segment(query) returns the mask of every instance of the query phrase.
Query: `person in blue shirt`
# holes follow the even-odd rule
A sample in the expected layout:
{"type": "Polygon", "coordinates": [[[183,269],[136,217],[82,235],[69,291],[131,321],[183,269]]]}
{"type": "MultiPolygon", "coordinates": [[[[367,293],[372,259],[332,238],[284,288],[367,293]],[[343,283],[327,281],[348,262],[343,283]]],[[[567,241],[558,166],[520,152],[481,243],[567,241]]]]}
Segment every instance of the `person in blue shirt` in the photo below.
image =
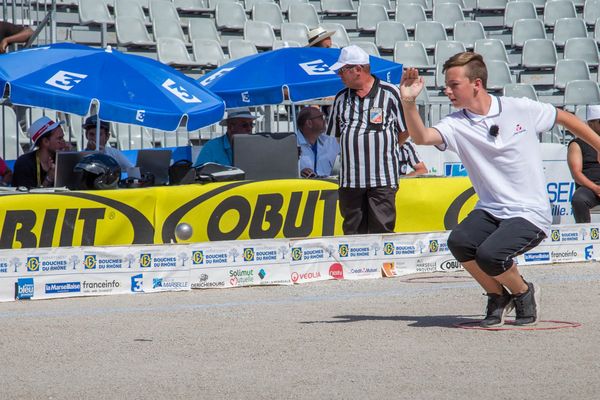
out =
{"type": "Polygon", "coordinates": [[[340,151],[340,147],[337,141],[334,137],[323,134],[327,123],[324,115],[321,110],[315,107],[306,107],[299,112],[297,119],[297,141],[301,152],[299,162],[299,168],[301,177],[305,178],[324,177],[330,176],[336,159],[340,151]]]}
{"type": "Polygon", "coordinates": [[[226,134],[208,141],[202,148],[193,166],[198,166],[210,162],[228,166],[233,166],[233,151],[232,149],[233,135],[240,134],[251,134],[256,119],[247,107],[242,108],[230,109],[226,118],[220,122],[220,126],[226,126],[226,134]]]}

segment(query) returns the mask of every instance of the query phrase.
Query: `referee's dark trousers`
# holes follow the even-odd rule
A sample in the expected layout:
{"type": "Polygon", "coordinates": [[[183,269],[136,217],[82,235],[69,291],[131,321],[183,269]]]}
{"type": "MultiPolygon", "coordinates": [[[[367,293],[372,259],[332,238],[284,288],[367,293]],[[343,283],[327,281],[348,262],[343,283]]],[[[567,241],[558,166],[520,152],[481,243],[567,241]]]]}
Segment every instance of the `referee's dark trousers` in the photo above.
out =
{"type": "Polygon", "coordinates": [[[394,232],[396,216],[395,202],[397,187],[388,186],[386,187],[364,188],[349,188],[341,187],[338,192],[339,196],[339,203],[341,215],[344,219],[342,227],[345,235],[376,233],[390,233],[394,232]]]}

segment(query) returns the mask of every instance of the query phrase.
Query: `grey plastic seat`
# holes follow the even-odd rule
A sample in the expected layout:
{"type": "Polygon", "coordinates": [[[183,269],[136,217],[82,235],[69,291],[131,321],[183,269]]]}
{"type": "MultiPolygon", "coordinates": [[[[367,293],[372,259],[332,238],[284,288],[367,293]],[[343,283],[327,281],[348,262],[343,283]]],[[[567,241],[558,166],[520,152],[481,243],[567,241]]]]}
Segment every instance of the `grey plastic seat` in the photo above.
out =
{"type": "Polygon", "coordinates": [[[480,39],[475,42],[474,47],[474,51],[482,55],[486,63],[491,60],[497,60],[509,63],[508,57],[504,43],[499,39],[480,39]]]}
{"type": "Polygon", "coordinates": [[[279,0],[279,4],[281,9],[283,13],[288,13],[290,5],[292,4],[296,4],[303,3],[308,4],[310,0],[279,0]]]}
{"type": "Polygon", "coordinates": [[[335,15],[352,15],[356,13],[352,0],[320,0],[321,10],[322,14],[335,15]]]}
{"type": "Polygon", "coordinates": [[[375,32],[379,22],[387,21],[389,20],[387,12],[384,6],[375,4],[366,4],[362,5],[359,5],[358,9],[357,18],[357,27],[359,31],[368,32],[375,32]]]}
{"type": "Polygon", "coordinates": [[[305,24],[301,23],[296,23],[284,22],[281,26],[281,40],[286,41],[294,41],[299,43],[303,46],[308,45],[308,35],[309,29],[305,24]]]}
{"type": "Polygon", "coordinates": [[[477,7],[476,5],[477,10],[482,11],[496,11],[505,10],[506,6],[507,6],[508,0],[477,0],[477,7]]]}
{"type": "Polygon", "coordinates": [[[600,46],[600,18],[598,18],[595,25],[593,37],[597,44],[598,43],[600,46]]]}
{"type": "Polygon", "coordinates": [[[343,24],[337,23],[322,23],[321,26],[328,31],[335,31],[334,35],[330,38],[332,38],[333,45],[342,48],[350,45],[350,39],[348,34],[343,24]]]}
{"type": "Polygon", "coordinates": [[[210,40],[214,40],[221,44],[221,39],[219,34],[216,28],[214,19],[210,18],[190,18],[188,22],[188,31],[190,39],[192,42],[196,39],[210,40]]]}
{"type": "Polygon", "coordinates": [[[583,18],[586,24],[590,26],[596,24],[597,19],[600,18],[600,0],[586,0],[583,11],[583,18]]]}
{"type": "Polygon", "coordinates": [[[288,14],[288,18],[289,22],[303,23],[309,27],[309,29],[314,29],[320,25],[320,20],[316,10],[312,4],[294,3],[289,6],[288,14]]]}
{"type": "Polygon", "coordinates": [[[246,12],[251,12],[253,8],[256,4],[265,3],[269,3],[274,4],[274,0],[244,0],[245,8],[246,12]]]}
{"type": "Polygon", "coordinates": [[[476,40],[482,39],[486,39],[485,29],[480,21],[475,21],[470,20],[466,21],[456,21],[453,32],[454,40],[459,41],[463,43],[467,49],[472,49],[476,40]]]}
{"type": "Polygon", "coordinates": [[[468,8],[466,5],[464,0],[433,0],[432,3],[432,5],[433,7],[438,4],[445,3],[451,3],[458,4],[463,10],[467,10],[468,8]]]}
{"type": "Polygon", "coordinates": [[[452,31],[456,22],[460,21],[464,21],[464,16],[462,8],[458,4],[454,3],[438,3],[433,6],[433,21],[437,21],[441,23],[447,31],[452,31]]]}
{"type": "Polygon", "coordinates": [[[557,61],[554,77],[554,87],[558,89],[564,90],[568,82],[574,80],[591,80],[588,64],[583,60],[577,59],[562,59],[557,61]]]}
{"type": "Polygon", "coordinates": [[[209,10],[214,12],[216,9],[217,5],[221,2],[237,2],[237,0],[207,0],[209,5],[209,10]]]}
{"type": "Polygon", "coordinates": [[[582,59],[591,67],[598,67],[600,60],[599,58],[598,47],[593,38],[571,38],[566,41],[564,49],[564,58],[571,59],[582,59]]]}
{"type": "Polygon", "coordinates": [[[577,16],[576,10],[574,4],[569,0],[553,0],[548,2],[547,2],[544,8],[544,16],[543,14],[544,25],[548,27],[554,27],[557,19],[564,18],[576,18],[577,16]]]}
{"type": "Polygon", "coordinates": [[[561,18],[556,21],[554,29],[554,35],[553,39],[556,45],[560,47],[563,47],[568,39],[575,38],[587,38],[587,28],[583,19],[577,18],[561,18]]]}
{"type": "Polygon", "coordinates": [[[174,0],[173,2],[176,9],[181,12],[188,13],[195,13],[209,11],[208,0],[174,0]]]}
{"type": "Polygon", "coordinates": [[[432,11],[432,1],[426,0],[396,0],[396,5],[401,4],[418,4],[422,6],[425,10],[425,11],[430,12],[432,11]]]}
{"type": "Polygon", "coordinates": [[[209,39],[193,39],[192,46],[193,44],[193,52],[196,62],[200,64],[202,67],[209,68],[214,68],[220,66],[225,63],[226,59],[220,44],[218,41],[209,39]]]}
{"type": "Polygon", "coordinates": [[[529,84],[521,83],[511,83],[506,85],[505,84],[503,91],[503,95],[509,97],[518,97],[516,98],[524,97],[529,98],[533,100],[538,101],[537,93],[533,85],[529,84]]]}
{"type": "Polygon", "coordinates": [[[530,39],[525,41],[522,52],[522,66],[526,69],[539,69],[554,68],[558,59],[555,45],[553,41],[549,39],[530,39]]]}
{"type": "Polygon", "coordinates": [[[120,17],[124,17],[137,18],[147,24],[147,20],[145,16],[144,12],[141,6],[137,1],[129,0],[116,0],[114,9],[116,18],[120,17]]]}
{"type": "Polygon", "coordinates": [[[423,43],[418,41],[397,41],[394,50],[394,62],[403,64],[406,67],[412,67],[426,70],[433,69],[436,65],[431,64],[428,57],[427,52],[423,43]]]}
{"type": "Polygon", "coordinates": [[[546,31],[542,21],[538,19],[519,19],[514,22],[512,33],[512,46],[518,48],[522,48],[526,40],[531,39],[546,39],[546,31]]]}
{"type": "Polygon", "coordinates": [[[170,18],[164,18],[157,17],[153,19],[153,31],[156,42],[160,38],[175,38],[180,40],[187,44],[188,44],[182,29],[178,22],[170,18]]]}
{"type": "Polygon", "coordinates": [[[422,22],[417,22],[415,30],[415,40],[423,43],[426,49],[431,50],[435,49],[435,44],[440,40],[448,40],[447,36],[446,31],[441,23],[436,21],[420,21],[422,22]]]}
{"type": "Polygon", "coordinates": [[[169,1],[159,0],[150,0],[149,5],[150,5],[149,14],[152,21],[156,18],[177,20],[180,24],[180,18],[178,13],[173,3],[169,1]]]}
{"type": "Polygon", "coordinates": [[[278,48],[298,47],[302,47],[299,43],[295,41],[291,41],[275,40],[273,44],[273,50],[280,49],[278,48]]]}
{"type": "Polygon", "coordinates": [[[255,54],[258,54],[258,51],[256,47],[252,42],[242,39],[232,39],[228,41],[229,58],[232,60],[244,57],[255,54]]]}
{"type": "Polygon", "coordinates": [[[377,47],[374,42],[360,41],[354,41],[350,43],[357,46],[361,48],[368,54],[374,56],[379,57],[380,55],[379,51],[377,47]]]}
{"type": "Polygon", "coordinates": [[[417,22],[423,21],[427,21],[425,10],[423,6],[419,4],[406,3],[397,3],[395,17],[395,21],[403,24],[408,31],[414,31],[417,22]]]}
{"type": "Polygon", "coordinates": [[[273,43],[275,39],[275,35],[272,26],[266,22],[254,21],[246,21],[244,28],[244,39],[253,42],[257,48],[265,48],[272,49],[273,43]]]}
{"type": "Polygon", "coordinates": [[[193,67],[200,67],[201,65],[192,60],[187,50],[185,43],[180,39],[168,37],[162,37],[157,39],[157,52],[158,60],[162,63],[176,67],[182,67],[186,68],[193,67]]]}
{"type": "Polygon", "coordinates": [[[589,80],[575,80],[568,82],[565,88],[564,101],[564,105],[581,105],[600,104],[600,90],[596,82],[589,80]]]}
{"type": "Polygon", "coordinates": [[[116,29],[116,35],[118,44],[122,46],[129,46],[152,47],[156,45],[150,36],[143,21],[138,18],[122,16],[117,16],[115,21],[116,29]]]}
{"type": "Polygon", "coordinates": [[[282,13],[280,8],[277,3],[269,2],[264,2],[262,3],[257,3],[253,6],[252,13],[252,19],[255,21],[267,22],[270,23],[275,31],[279,31],[281,28],[281,24],[284,22],[282,13]]]}
{"type": "Polygon", "coordinates": [[[438,41],[436,44],[434,54],[434,62],[437,64],[444,64],[449,58],[458,53],[465,52],[466,49],[463,43],[458,41],[447,40],[445,41],[438,41]]]}
{"type": "Polygon", "coordinates": [[[393,10],[392,5],[390,0],[359,0],[359,6],[362,5],[370,4],[383,5],[387,12],[393,10]]]}
{"type": "Polygon", "coordinates": [[[389,51],[393,51],[395,46],[396,41],[404,41],[409,40],[407,31],[402,23],[394,21],[385,21],[378,23],[375,36],[375,44],[380,50],[389,51]]]}
{"type": "Polygon", "coordinates": [[[498,60],[490,60],[486,62],[486,66],[488,71],[487,90],[501,90],[508,84],[512,83],[512,76],[510,72],[509,66],[506,62],[498,60]]]}
{"type": "Polygon", "coordinates": [[[96,0],[79,0],[79,6],[78,11],[79,15],[80,23],[84,25],[91,24],[113,24],[114,20],[110,14],[107,6],[103,2],[99,2],[96,0]]]}
{"type": "Polygon", "coordinates": [[[217,28],[220,30],[231,31],[238,31],[243,30],[245,22],[247,21],[245,10],[241,4],[227,1],[217,3],[215,11],[215,16],[217,28]]]}
{"type": "Polygon", "coordinates": [[[509,1],[506,6],[504,17],[504,28],[512,29],[514,24],[516,20],[523,19],[538,19],[536,8],[532,1],[509,1]]]}

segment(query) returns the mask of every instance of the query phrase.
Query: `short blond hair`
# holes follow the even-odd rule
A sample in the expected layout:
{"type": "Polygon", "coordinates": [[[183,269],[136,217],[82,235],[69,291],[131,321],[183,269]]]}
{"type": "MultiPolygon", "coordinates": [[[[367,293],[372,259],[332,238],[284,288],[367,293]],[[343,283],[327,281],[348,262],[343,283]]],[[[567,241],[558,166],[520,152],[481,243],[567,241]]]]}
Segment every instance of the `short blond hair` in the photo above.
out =
{"type": "Polygon", "coordinates": [[[487,68],[482,56],[480,54],[472,52],[464,52],[455,54],[444,63],[442,72],[445,72],[449,69],[454,67],[465,66],[465,74],[471,82],[478,78],[482,81],[483,87],[486,88],[488,75],[487,68]]]}

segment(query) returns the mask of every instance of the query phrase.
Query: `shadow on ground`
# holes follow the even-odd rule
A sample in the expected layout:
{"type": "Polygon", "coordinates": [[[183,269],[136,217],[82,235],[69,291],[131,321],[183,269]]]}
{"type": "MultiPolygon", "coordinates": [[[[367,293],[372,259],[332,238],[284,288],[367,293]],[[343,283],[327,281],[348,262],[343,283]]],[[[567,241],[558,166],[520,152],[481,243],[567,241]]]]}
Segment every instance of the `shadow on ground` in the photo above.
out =
{"type": "Polygon", "coordinates": [[[301,321],[302,324],[324,324],[347,323],[370,321],[396,321],[411,322],[407,326],[416,327],[453,327],[457,324],[473,322],[479,321],[483,316],[477,315],[450,315],[406,316],[397,315],[389,316],[365,315],[342,315],[338,316],[334,316],[332,320],[308,321],[301,321]]]}

